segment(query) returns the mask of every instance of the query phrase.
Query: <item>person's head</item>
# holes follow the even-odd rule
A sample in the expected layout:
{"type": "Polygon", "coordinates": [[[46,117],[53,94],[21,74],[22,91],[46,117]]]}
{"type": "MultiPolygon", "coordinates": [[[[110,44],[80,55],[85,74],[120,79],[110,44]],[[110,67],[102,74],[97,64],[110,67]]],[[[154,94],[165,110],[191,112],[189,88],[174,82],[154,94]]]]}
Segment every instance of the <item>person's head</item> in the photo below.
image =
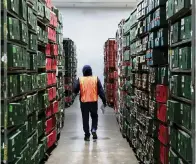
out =
{"type": "Polygon", "coordinates": [[[89,65],[85,65],[83,68],[82,73],[83,71],[83,76],[92,76],[92,69],[89,65]]]}

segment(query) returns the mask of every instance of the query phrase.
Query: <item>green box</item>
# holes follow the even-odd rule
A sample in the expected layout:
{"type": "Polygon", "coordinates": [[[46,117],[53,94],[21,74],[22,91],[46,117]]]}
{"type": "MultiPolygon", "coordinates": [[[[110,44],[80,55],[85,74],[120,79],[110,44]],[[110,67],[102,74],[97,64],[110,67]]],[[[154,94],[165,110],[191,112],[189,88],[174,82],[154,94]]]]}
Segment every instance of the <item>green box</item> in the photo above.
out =
{"type": "Polygon", "coordinates": [[[30,60],[28,52],[27,54],[27,49],[23,48],[22,48],[21,52],[22,50],[21,55],[21,63],[22,61],[21,66],[27,68],[25,69],[29,69],[29,65],[30,66],[29,64],[30,60]]]}
{"type": "Polygon", "coordinates": [[[191,0],[177,0],[178,4],[177,5],[178,12],[182,10],[183,9],[189,9],[191,5],[191,0]]]}
{"type": "Polygon", "coordinates": [[[45,4],[44,9],[44,18],[49,21],[50,21],[50,10],[45,4]]]}
{"type": "Polygon", "coordinates": [[[34,33],[29,33],[29,49],[35,51],[37,51],[37,35],[33,34],[34,33]]]}
{"type": "Polygon", "coordinates": [[[169,162],[168,160],[169,164],[178,164],[178,157],[170,148],[169,153],[169,162]]]}
{"type": "Polygon", "coordinates": [[[19,130],[21,131],[21,145],[23,146],[27,143],[28,135],[28,122],[26,121],[24,125],[21,126],[19,130]]]}
{"type": "Polygon", "coordinates": [[[27,87],[30,92],[32,89],[32,80],[31,75],[27,75],[27,87]]]}
{"type": "Polygon", "coordinates": [[[178,132],[178,151],[180,155],[182,155],[183,158],[187,161],[191,161],[192,159],[192,152],[191,141],[191,137],[186,133],[180,130],[178,132]]]}
{"type": "Polygon", "coordinates": [[[172,62],[171,65],[172,63],[171,67],[174,68],[179,68],[179,48],[178,47],[172,50],[172,54],[171,58],[172,62]]]}
{"type": "Polygon", "coordinates": [[[15,164],[24,164],[23,160],[23,156],[21,157],[17,157],[16,160],[15,164]]]}
{"type": "MultiPolygon", "coordinates": [[[[10,103],[7,107],[8,112],[7,115],[8,113],[7,119],[8,117],[7,121],[7,125],[8,127],[15,126],[19,125],[24,123],[26,119],[26,115],[25,110],[26,110],[24,104],[21,102],[17,102],[19,103],[10,103]]],[[[1,117],[1,122],[3,126],[4,124],[4,110],[0,111],[2,112],[1,117]]],[[[2,104],[3,109],[4,108],[4,104],[2,104]]]]}
{"type": "Polygon", "coordinates": [[[191,39],[192,35],[192,28],[191,23],[192,19],[191,21],[192,17],[190,16],[186,17],[181,19],[181,35],[180,36],[181,40],[191,39]]]}
{"type": "Polygon", "coordinates": [[[123,57],[124,61],[129,61],[130,59],[130,51],[128,50],[124,52],[124,59],[123,57]]]}
{"type": "Polygon", "coordinates": [[[32,99],[31,104],[33,107],[33,111],[37,111],[38,109],[38,105],[39,105],[38,101],[39,101],[38,97],[38,93],[36,93],[32,95],[32,99]]]}
{"type": "Polygon", "coordinates": [[[30,69],[33,70],[37,70],[38,59],[38,55],[36,54],[30,54],[30,69]]]}
{"type": "Polygon", "coordinates": [[[178,130],[176,128],[172,127],[170,127],[170,132],[169,137],[170,135],[169,139],[170,137],[170,144],[173,149],[178,150],[178,141],[177,143],[178,139],[178,130]]]}
{"type": "Polygon", "coordinates": [[[37,37],[39,41],[43,41],[42,30],[38,25],[37,27],[37,37]]]}
{"type": "Polygon", "coordinates": [[[20,16],[22,19],[27,20],[27,5],[26,0],[20,0],[20,16]]]}
{"type": "Polygon", "coordinates": [[[21,47],[17,46],[13,44],[9,44],[7,45],[8,57],[8,67],[21,67],[21,63],[20,59],[21,53],[21,47]]]}
{"type": "Polygon", "coordinates": [[[28,118],[28,133],[29,135],[33,133],[37,128],[37,123],[38,119],[37,112],[35,112],[31,114],[28,118]]]}
{"type": "Polygon", "coordinates": [[[27,82],[27,74],[21,74],[17,76],[18,82],[18,92],[19,94],[24,93],[28,91],[27,84],[26,86],[27,82]]]}
{"type": "Polygon", "coordinates": [[[186,104],[181,103],[180,107],[181,115],[180,125],[181,125],[190,130],[191,130],[191,123],[192,125],[191,120],[192,120],[191,115],[191,106],[186,104]]]}
{"type": "Polygon", "coordinates": [[[23,158],[23,164],[29,164],[30,162],[30,148],[28,143],[21,152],[20,154],[23,158]]]}
{"type": "Polygon", "coordinates": [[[25,50],[24,51],[23,53],[26,57],[26,67],[29,71],[31,68],[31,57],[30,56],[31,54],[25,50]]]}
{"type": "Polygon", "coordinates": [[[38,148],[39,153],[39,157],[40,161],[39,162],[43,160],[45,156],[45,151],[46,153],[45,149],[45,145],[44,144],[40,144],[38,148]]]}
{"type": "Polygon", "coordinates": [[[8,39],[16,41],[20,41],[20,34],[19,36],[20,32],[20,21],[17,19],[10,17],[8,17],[7,26],[8,26],[7,28],[8,32],[7,30],[8,34],[7,32],[8,36],[8,39]]]}
{"type": "MultiPolygon", "coordinates": [[[[8,161],[10,161],[11,162],[15,160],[15,159],[19,154],[21,150],[21,144],[20,146],[21,138],[21,131],[18,130],[8,135],[8,146],[9,144],[7,152],[8,157],[7,155],[8,161]]],[[[4,150],[4,137],[1,137],[1,151],[3,152],[4,150]]],[[[3,158],[4,160],[4,153],[1,154],[1,155],[2,160],[3,158]]]]}
{"type": "Polygon", "coordinates": [[[166,19],[167,19],[173,16],[175,12],[175,0],[168,0],[166,3],[166,19]]]}
{"type": "Polygon", "coordinates": [[[37,81],[37,74],[31,76],[32,80],[32,89],[34,90],[38,88],[37,81]]]}
{"type": "Polygon", "coordinates": [[[44,4],[38,1],[37,5],[38,17],[39,15],[42,19],[44,16],[44,4]]]}
{"type": "Polygon", "coordinates": [[[191,47],[185,47],[180,49],[179,50],[179,65],[180,69],[185,70],[191,69],[192,67],[192,63],[191,61],[192,57],[191,52],[192,54],[191,47]]]}
{"type": "Polygon", "coordinates": [[[180,96],[182,92],[182,91],[181,87],[182,89],[181,82],[181,76],[177,75],[173,75],[171,78],[170,85],[170,90],[171,94],[173,94],[175,96],[180,96]]]}
{"type": "Polygon", "coordinates": [[[179,42],[180,38],[180,22],[177,22],[171,26],[171,43],[174,43],[179,42]]]}
{"type": "Polygon", "coordinates": [[[28,109],[27,113],[28,115],[33,113],[34,109],[34,106],[32,106],[33,104],[33,97],[34,96],[30,95],[28,96],[27,97],[27,101],[28,107],[27,111],[28,109]]]}
{"type": "Polygon", "coordinates": [[[37,18],[32,9],[33,8],[27,7],[28,19],[28,24],[31,29],[35,31],[36,31],[37,27],[37,18]]]}
{"type": "Polygon", "coordinates": [[[44,119],[42,119],[37,122],[38,126],[37,124],[38,130],[38,137],[41,137],[44,133],[44,127],[45,127],[44,123],[44,119]]]}
{"type": "MultiPolygon", "coordinates": [[[[29,137],[27,142],[28,142],[30,150],[29,151],[30,156],[32,156],[37,149],[38,147],[38,135],[36,130],[32,135],[33,136],[29,137]]],[[[37,122],[36,123],[37,125],[37,122]]]]}
{"type": "Polygon", "coordinates": [[[21,26],[20,28],[21,32],[20,30],[21,40],[22,42],[28,44],[28,29],[27,25],[21,22],[20,25],[21,26]]]}
{"type": "Polygon", "coordinates": [[[192,96],[191,89],[191,83],[192,85],[191,80],[191,76],[189,76],[185,75],[181,77],[181,81],[182,95],[180,95],[188,99],[191,99],[191,94],[192,96]]]}
{"type": "Polygon", "coordinates": [[[44,93],[40,93],[39,96],[39,105],[41,106],[38,106],[42,109],[44,109],[48,107],[50,103],[49,102],[48,97],[48,93],[42,94],[44,93]]]}
{"type": "Polygon", "coordinates": [[[36,150],[32,156],[31,159],[31,164],[38,164],[40,159],[39,160],[40,153],[39,155],[39,150],[36,150]]]}
{"type": "MultiPolygon", "coordinates": [[[[7,0],[7,6],[8,10],[18,15],[19,13],[19,8],[20,0],[7,0]]],[[[3,7],[3,6],[2,5],[2,7],[3,7]]]]}

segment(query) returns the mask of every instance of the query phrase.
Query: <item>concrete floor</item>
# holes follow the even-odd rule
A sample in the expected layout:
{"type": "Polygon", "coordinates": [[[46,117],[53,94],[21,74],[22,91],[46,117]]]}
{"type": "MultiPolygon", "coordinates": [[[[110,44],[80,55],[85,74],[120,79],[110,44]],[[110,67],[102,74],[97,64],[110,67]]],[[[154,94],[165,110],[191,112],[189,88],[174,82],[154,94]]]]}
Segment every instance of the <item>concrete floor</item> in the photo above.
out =
{"type": "Polygon", "coordinates": [[[99,111],[99,124],[97,133],[99,138],[96,143],[91,140],[90,142],[84,142],[83,138],[84,136],[82,127],[81,110],[80,112],[78,97],[75,102],[70,108],[66,109],[65,115],[65,124],[64,128],[61,133],[61,138],[57,147],[52,153],[49,159],[46,164],[101,164],[138,164],[138,163],[134,154],[127,142],[122,136],[119,130],[116,120],[113,109],[107,108],[106,114],[102,115],[99,111]]]}

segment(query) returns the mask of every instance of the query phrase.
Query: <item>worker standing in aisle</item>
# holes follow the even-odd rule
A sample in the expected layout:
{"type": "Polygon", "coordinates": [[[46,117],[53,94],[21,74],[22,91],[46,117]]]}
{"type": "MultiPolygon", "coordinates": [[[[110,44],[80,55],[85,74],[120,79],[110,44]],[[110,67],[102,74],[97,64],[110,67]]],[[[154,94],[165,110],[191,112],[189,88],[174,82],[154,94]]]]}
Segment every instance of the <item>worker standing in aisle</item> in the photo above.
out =
{"type": "Polygon", "coordinates": [[[98,77],[96,76],[92,76],[92,68],[88,65],[87,65],[83,67],[83,77],[81,77],[75,82],[74,87],[74,93],[77,94],[80,92],[80,103],[82,114],[83,124],[83,128],[85,135],[84,140],[86,141],[90,141],[89,122],[89,114],[91,114],[92,122],[91,132],[93,136],[93,139],[96,140],[97,138],[97,132],[96,134],[98,123],[98,95],[102,100],[103,104],[106,108],[106,100],[103,88],[101,83],[98,77]]]}

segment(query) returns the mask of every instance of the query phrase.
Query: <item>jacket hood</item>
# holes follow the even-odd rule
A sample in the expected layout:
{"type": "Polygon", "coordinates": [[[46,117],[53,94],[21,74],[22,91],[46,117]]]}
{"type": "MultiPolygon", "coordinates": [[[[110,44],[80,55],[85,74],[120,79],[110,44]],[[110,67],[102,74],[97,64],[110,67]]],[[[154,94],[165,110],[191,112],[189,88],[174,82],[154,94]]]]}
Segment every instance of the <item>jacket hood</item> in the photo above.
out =
{"type": "Polygon", "coordinates": [[[86,64],[83,68],[82,73],[83,71],[83,76],[92,76],[92,70],[91,66],[87,65],[86,64]]]}

